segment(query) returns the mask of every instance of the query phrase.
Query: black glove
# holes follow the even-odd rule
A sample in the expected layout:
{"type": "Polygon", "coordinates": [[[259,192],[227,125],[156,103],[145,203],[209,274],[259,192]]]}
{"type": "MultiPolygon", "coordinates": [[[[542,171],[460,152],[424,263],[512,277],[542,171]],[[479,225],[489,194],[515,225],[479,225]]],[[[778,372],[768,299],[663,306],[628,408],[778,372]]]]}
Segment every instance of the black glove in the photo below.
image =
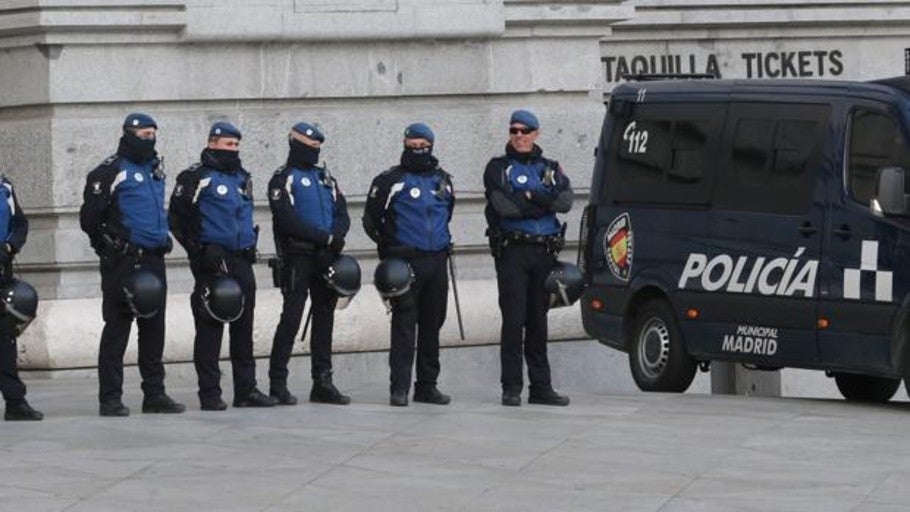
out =
{"type": "Polygon", "coordinates": [[[255,264],[258,260],[258,250],[254,247],[250,247],[243,250],[243,254],[245,258],[251,264],[255,264]]]}
{"type": "Polygon", "coordinates": [[[325,247],[317,250],[314,255],[315,259],[316,268],[321,271],[325,270],[333,264],[336,258],[335,254],[332,251],[329,247],[325,247]]]}
{"type": "Polygon", "coordinates": [[[172,238],[168,235],[164,248],[164,254],[170,254],[173,249],[173,242],[172,238]]]}
{"type": "Polygon", "coordinates": [[[341,254],[345,245],[345,241],[344,237],[340,236],[334,236],[330,244],[329,243],[329,248],[334,255],[337,256],[341,254]]]}
{"type": "Polygon", "coordinates": [[[103,257],[117,257],[135,253],[137,249],[133,244],[126,240],[106,233],[101,235],[102,247],[98,254],[103,257]]]}
{"type": "Polygon", "coordinates": [[[225,257],[225,251],[222,246],[215,244],[209,244],[202,247],[200,258],[201,270],[211,273],[222,274],[227,274],[227,267],[225,257]]]}
{"type": "Polygon", "coordinates": [[[535,192],[531,192],[530,201],[536,205],[544,209],[549,210],[555,200],[555,198],[548,194],[544,193],[535,192]]]}
{"type": "Polygon", "coordinates": [[[11,244],[7,243],[3,243],[0,247],[0,281],[5,282],[10,281],[13,277],[12,264],[15,251],[11,244]]]}

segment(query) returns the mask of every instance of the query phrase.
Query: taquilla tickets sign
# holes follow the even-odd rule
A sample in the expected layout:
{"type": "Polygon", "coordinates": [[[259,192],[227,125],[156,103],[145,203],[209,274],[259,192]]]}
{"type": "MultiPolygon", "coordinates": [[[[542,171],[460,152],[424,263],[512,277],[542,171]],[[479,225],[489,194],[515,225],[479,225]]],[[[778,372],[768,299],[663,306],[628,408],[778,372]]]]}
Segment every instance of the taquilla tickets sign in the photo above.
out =
{"type": "Polygon", "coordinates": [[[668,41],[652,42],[606,41],[601,44],[602,63],[606,86],[608,91],[627,74],[681,73],[710,73],[722,78],[741,79],[835,79],[866,80],[910,74],[910,41],[903,38],[870,38],[866,40],[854,38],[832,39],[794,38],[763,41],[668,41]]]}

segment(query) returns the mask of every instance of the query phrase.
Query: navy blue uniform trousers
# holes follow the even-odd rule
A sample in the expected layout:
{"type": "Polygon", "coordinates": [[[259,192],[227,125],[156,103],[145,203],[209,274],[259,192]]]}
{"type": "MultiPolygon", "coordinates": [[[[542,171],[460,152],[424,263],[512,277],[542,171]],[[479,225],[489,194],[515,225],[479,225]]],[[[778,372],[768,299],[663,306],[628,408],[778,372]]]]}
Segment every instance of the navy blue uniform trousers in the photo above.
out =
{"type": "MultiPolygon", "coordinates": [[[[256,283],[251,264],[246,255],[239,253],[229,253],[224,257],[228,268],[228,275],[237,281],[244,293],[244,308],[240,317],[229,325],[229,352],[232,365],[233,384],[235,397],[245,397],[256,387],[255,368],[255,360],[253,354],[253,318],[255,306],[256,283]]],[[[198,379],[198,395],[202,400],[220,398],[222,391],[220,384],[221,373],[219,363],[224,328],[224,324],[207,318],[203,310],[200,294],[205,284],[214,274],[202,271],[195,261],[192,268],[196,283],[195,289],[191,297],[196,333],[194,341],[194,363],[198,379]]]]}
{"type": "Polygon", "coordinates": [[[406,258],[415,273],[415,280],[409,293],[392,300],[391,344],[389,357],[390,369],[391,392],[410,390],[411,373],[415,360],[415,340],[416,342],[416,377],[415,388],[419,390],[435,387],[440,370],[439,357],[439,332],[446,318],[448,289],[447,268],[448,251],[439,251],[406,258]]]}
{"type": "Polygon", "coordinates": [[[510,245],[503,248],[501,257],[495,259],[499,295],[499,303],[502,317],[501,340],[501,381],[503,389],[509,391],[521,391],[523,384],[523,353],[527,363],[528,379],[532,388],[547,388],[551,386],[550,373],[546,346],[548,335],[547,313],[548,309],[548,295],[544,289],[544,281],[554,266],[554,258],[543,244],[510,245]]]}

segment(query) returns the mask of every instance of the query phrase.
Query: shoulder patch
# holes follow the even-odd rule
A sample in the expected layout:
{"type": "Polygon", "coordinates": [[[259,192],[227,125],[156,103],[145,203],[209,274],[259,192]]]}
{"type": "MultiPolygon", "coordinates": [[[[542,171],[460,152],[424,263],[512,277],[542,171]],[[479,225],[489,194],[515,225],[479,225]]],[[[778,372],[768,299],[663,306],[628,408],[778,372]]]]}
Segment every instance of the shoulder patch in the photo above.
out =
{"type": "Polygon", "coordinates": [[[286,171],[287,167],[287,165],[282,165],[275,170],[273,174],[276,175],[278,175],[286,171]]]}
{"type": "Polygon", "coordinates": [[[101,165],[109,166],[113,164],[118,158],[118,154],[113,154],[108,157],[102,161],[101,165]]]}

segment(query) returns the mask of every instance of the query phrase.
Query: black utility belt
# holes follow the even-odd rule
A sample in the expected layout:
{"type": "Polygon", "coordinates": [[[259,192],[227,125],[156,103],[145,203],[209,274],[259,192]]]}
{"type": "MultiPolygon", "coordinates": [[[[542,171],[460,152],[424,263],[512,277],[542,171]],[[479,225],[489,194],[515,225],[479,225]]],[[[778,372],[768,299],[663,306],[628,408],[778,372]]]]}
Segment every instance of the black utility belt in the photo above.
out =
{"type": "Polygon", "coordinates": [[[153,248],[149,248],[145,247],[136,246],[132,249],[126,251],[126,254],[138,257],[140,257],[143,255],[148,255],[163,256],[167,254],[167,246],[162,246],[153,248]]]}
{"type": "Polygon", "coordinates": [[[291,255],[310,255],[316,252],[318,248],[316,244],[311,242],[295,239],[288,239],[278,242],[284,253],[291,255]]]}
{"type": "Polygon", "coordinates": [[[533,235],[518,233],[507,233],[502,238],[504,245],[548,245],[558,241],[562,238],[558,235],[533,235]]]}

